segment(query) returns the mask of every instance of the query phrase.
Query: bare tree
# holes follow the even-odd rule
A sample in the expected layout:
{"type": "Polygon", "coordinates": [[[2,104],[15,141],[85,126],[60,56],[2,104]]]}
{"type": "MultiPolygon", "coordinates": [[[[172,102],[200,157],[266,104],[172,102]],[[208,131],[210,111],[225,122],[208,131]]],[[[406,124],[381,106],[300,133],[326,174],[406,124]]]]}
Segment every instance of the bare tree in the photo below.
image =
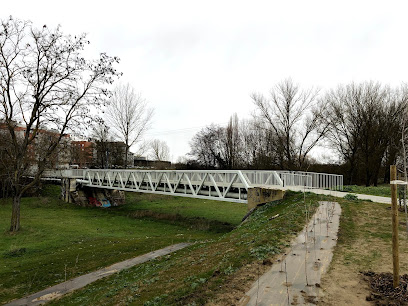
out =
{"type": "Polygon", "coordinates": [[[230,119],[228,125],[224,127],[217,125],[211,125],[203,129],[194,136],[190,144],[191,150],[189,155],[194,156],[201,165],[208,168],[234,169],[238,168],[244,164],[243,159],[245,154],[244,154],[242,146],[242,139],[238,117],[235,113],[230,119]]]}
{"type": "Polygon", "coordinates": [[[107,110],[107,122],[112,127],[117,138],[124,142],[126,146],[125,158],[125,162],[124,166],[127,167],[128,163],[128,156],[129,148],[139,142],[145,132],[149,128],[153,114],[153,109],[149,107],[145,99],[142,98],[140,94],[135,92],[134,88],[129,84],[124,85],[120,85],[115,88],[107,110]]]}
{"type": "Polygon", "coordinates": [[[394,89],[391,98],[386,107],[387,115],[386,117],[388,121],[387,124],[388,125],[387,132],[391,134],[389,135],[383,163],[385,170],[384,178],[383,182],[387,184],[390,180],[390,166],[394,164],[398,164],[398,158],[404,158],[404,150],[408,147],[404,144],[401,149],[400,141],[406,138],[407,134],[406,131],[408,116],[407,118],[408,100],[408,88],[407,84],[403,84],[398,88],[394,89]]]}
{"type": "Polygon", "coordinates": [[[348,164],[348,170],[349,184],[353,183],[356,167],[358,160],[359,139],[361,126],[364,123],[357,119],[358,113],[354,108],[352,101],[354,95],[352,89],[348,90],[346,87],[340,86],[335,90],[332,90],[326,94],[325,98],[328,103],[327,115],[326,119],[330,122],[330,128],[327,134],[327,138],[329,139],[332,146],[338,153],[343,162],[348,164]]]}
{"type": "Polygon", "coordinates": [[[109,162],[109,154],[112,153],[108,145],[113,141],[112,133],[111,135],[109,128],[104,121],[100,119],[95,122],[92,127],[92,131],[91,136],[95,144],[96,155],[96,159],[95,163],[97,167],[104,168],[109,168],[110,163],[109,162]]]}
{"type": "Polygon", "coordinates": [[[98,60],[87,60],[82,56],[82,52],[89,43],[84,35],[72,37],[63,34],[59,27],[55,29],[50,29],[44,26],[40,29],[35,28],[29,21],[16,20],[11,18],[1,21],[0,30],[0,118],[6,131],[9,144],[5,148],[5,153],[11,165],[8,175],[12,188],[13,201],[10,231],[18,231],[20,227],[20,200],[25,191],[37,184],[46,166],[49,159],[58,147],[66,133],[83,123],[93,109],[104,103],[106,97],[109,93],[103,85],[113,83],[113,77],[119,75],[113,66],[119,60],[115,57],[110,57],[103,53],[98,60]],[[30,166],[28,157],[33,146],[38,139],[39,132],[43,128],[52,129],[55,133],[46,146],[42,148],[42,153],[36,162],[36,170],[31,175],[35,178],[27,184],[23,180],[30,166]]]}
{"type": "Polygon", "coordinates": [[[252,94],[252,98],[258,110],[258,117],[264,121],[275,135],[276,147],[281,154],[279,161],[281,168],[291,170],[295,168],[303,169],[307,156],[323,137],[327,131],[327,124],[324,122],[321,110],[322,106],[317,98],[319,91],[315,89],[303,90],[290,79],[286,79],[274,87],[270,92],[270,97],[266,98],[260,94],[252,94]]]}
{"type": "Polygon", "coordinates": [[[170,158],[170,150],[166,142],[158,139],[156,139],[150,142],[150,144],[151,158],[156,161],[168,161],[170,158]]]}
{"type": "Polygon", "coordinates": [[[225,153],[224,152],[225,158],[225,168],[230,169],[234,169],[240,167],[242,163],[242,145],[239,121],[237,114],[231,116],[228,124],[224,131],[224,134],[221,140],[223,144],[225,153]]]}
{"type": "Polygon", "coordinates": [[[194,135],[193,139],[191,140],[190,144],[191,152],[187,155],[194,157],[198,163],[202,166],[206,168],[222,168],[224,164],[224,160],[222,156],[222,146],[220,146],[220,140],[223,133],[223,128],[218,125],[211,125],[204,128],[194,135]]]}
{"type": "Polygon", "coordinates": [[[245,168],[258,169],[275,169],[279,168],[282,153],[278,150],[276,145],[277,141],[275,134],[268,128],[268,124],[256,117],[251,120],[245,121],[241,121],[240,127],[240,131],[242,142],[242,164],[245,168]]]}
{"type": "Polygon", "coordinates": [[[395,90],[375,82],[364,82],[366,83],[342,85],[326,94],[325,99],[327,103],[325,118],[330,123],[330,129],[327,136],[331,144],[348,168],[347,176],[350,184],[355,181],[356,176],[364,177],[364,181],[367,186],[371,184],[377,185],[380,170],[383,165],[386,173],[390,165],[395,163],[400,151],[401,127],[404,117],[404,110],[406,106],[407,98],[403,91],[395,90]]]}

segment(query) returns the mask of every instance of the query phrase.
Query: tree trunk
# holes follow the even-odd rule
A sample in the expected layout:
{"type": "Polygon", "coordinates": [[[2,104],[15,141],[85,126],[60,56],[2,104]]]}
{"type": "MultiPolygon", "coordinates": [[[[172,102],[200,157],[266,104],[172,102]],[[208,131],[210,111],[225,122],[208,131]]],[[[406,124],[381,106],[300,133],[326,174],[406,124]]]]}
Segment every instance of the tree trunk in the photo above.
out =
{"type": "Polygon", "coordinates": [[[351,162],[350,160],[350,167],[348,172],[349,184],[350,185],[352,185],[354,181],[353,182],[354,177],[354,173],[355,169],[354,166],[354,162],[351,162]]]}
{"type": "Polygon", "coordinates": [[[378,185],[379,169],[380,168],[376,169],[376,170],[373,176],[373,184],[376,188],[378,185]]]}
{"type": "MultiPolygon", "coordinates": [[[[373,178],[373,183],[376,188],[378,185],[379,178],[381,169],[382,162],[382,158],[376,161],[376,168],[375,166],[372,180],[373,178]]],[[[383,156],[384,155],[384,151],[381,155],[383,156]]]]}
{"type": "Polygon", "coordinates": [[[390,167],[390,163],[386,162],[385,166],[385,170],[383,182],[384,184],[389,182],[390,180],[390,173],[389,169],[390,167]]]}
{"type": "Polygon", "coordinates": [[[124,161],[125,163],[124,168],[127,169],[128,158],[128,154],[129,148],[127,140],[125,144],[126,145],[125,152],[125,161],[124,161]]]}
{"type": "Polygon", "coordinates": [[[12,212],[11,223],[10,232],[15,232],[19,231],[20,227],[20,211],[21,195],[19,194],[17,194],[13,196],[12,212]]]}
{"type": "Polygon", "coordinates": [[[366,187],[369,187],[370,186],[372,174],[371,173],[367,168],[366,166],[366,187]]]}

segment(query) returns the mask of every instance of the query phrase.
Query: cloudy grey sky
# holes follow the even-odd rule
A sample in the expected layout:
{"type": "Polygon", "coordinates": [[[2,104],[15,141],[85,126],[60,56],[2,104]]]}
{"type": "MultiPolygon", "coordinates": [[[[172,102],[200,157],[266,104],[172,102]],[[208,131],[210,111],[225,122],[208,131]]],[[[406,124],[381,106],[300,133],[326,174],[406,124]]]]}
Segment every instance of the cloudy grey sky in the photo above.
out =
{"type": "Polygon", "coordinates": [[[237,113],[240,118],[249,118],[254,107],[249,96],[253,91],[266,93],[275,84],[288,76],[305,87],[316,86],[325,89],[351,81],[375,80],[394,86],[407,81],[408,65],[408,3],[404,1],[313,1],[221,1],[177,1],[124,1],[120,0],[112,1],[23,1],[15,0],[2,2],[1,19],[11,16],[22,19],[30,19],[39,27],[45,24],[53,27],[60,24],[66,34],[88,33],[90,42],[89,53],[95,56],[101,51],[122,58],[118,69],[124,73],[121,82],[130,82],[155,109],[153,128],[146,134],[146,138],[156,138],[167,141],[173,160],[189,152],[189,141],[199,128],[212,123],[226,123],[232,113],[237,113]]]}

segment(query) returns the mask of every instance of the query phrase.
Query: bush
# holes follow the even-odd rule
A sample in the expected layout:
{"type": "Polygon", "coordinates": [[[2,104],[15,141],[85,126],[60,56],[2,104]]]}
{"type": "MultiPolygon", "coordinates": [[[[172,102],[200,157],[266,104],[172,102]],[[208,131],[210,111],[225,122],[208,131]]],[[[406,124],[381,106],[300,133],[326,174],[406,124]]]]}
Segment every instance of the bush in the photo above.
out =
{"type": "Polygon", "coordinates": [[[357,195],[352,194],[348,194],[346,195],[345,195],[344,199],[351,201],[355,201],[359,199],[358,198],[357,195]]]}
{"type": "Polygon", "coordinates": [[[352,192],[353,190],[352,186],[348,185],[344,186],[342,191],[345,192],[352,192]]]}

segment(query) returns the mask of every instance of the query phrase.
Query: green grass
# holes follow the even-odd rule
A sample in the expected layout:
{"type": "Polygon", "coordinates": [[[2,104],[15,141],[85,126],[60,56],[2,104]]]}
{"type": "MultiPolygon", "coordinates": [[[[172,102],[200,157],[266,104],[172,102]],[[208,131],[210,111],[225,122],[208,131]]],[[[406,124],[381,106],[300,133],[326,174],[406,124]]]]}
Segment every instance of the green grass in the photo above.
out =
{"type": "MultiPolygon", "coordinates": [[[[302,229],[305,223],[305,206],[303,200],[303,194],[289,192],[284,200],[270,203],[260,208],[244,223],[240,225],[232,231],[221,236],[194,245],[178,252],[132,268],[94,283],[59,300],[51,303],[61,305],[106,304],[161,305],[201,305],[215,300],[224,293],[228,293],[229,284],[234,283],[234,278],[238,275],[245,275],[238,283],[244,287],[254,281],[253,277],[245,277],[247,267],[256,264],[256,270],[262,265],[262,261],[282,252],[294,235],[302,229]],[[271,219],[275,214],[280,214],[277,218],[271,219]]],[[[311,216],[317,205],[317,201],[322,197],[311,194],[307,194],[306,199],[311,216]]]]}
{"type": "Polygon", "coordinates": [[[343,190],[344,192],[362,194],[372,195],[386,197],[391,197],[390,185],[388,184],[381,184],[383,185],[365,187],[367,186],[348,185],[344,186],[343,190]]]}
{"type": "MultiPolygon", "coordinates": [[[[379,266],[384,267],[384,259],[390,257],[392,236],[391,228],[391,211],[387,205],[362,201],[347,201],[338,199],[342,207],[342,212],[338,243],[337,249],[340,251],[335,253],[335,257],[344,257],[342,263],[348,265],[354,265],[361,271],[375,269],[379,266]]],[[[404,227],[405,221],[405,215],[400,212],[400,219],[402,222],[400,225],[400,235],[401,243],[406,250],[406,245],[407,235],[404,227]]]]}
{"type": "MultiPolygon", "coordinates": [[[[366,278],[362,273],[369,271],[380,273],[393,271],[392,242],[392,212],[389,205],[359,200],[347,200],[343,198],[331,199],[339,202],[342,209],[337,244],[334,248],[333,259],[327,272],[323,276],[320,284],[325,293],[318,305],[366,305],[366,297],[370,295],[371,290],[366,278]]],[[[408,273],[408,238],[405,228],[405,215],[401,212],[399,216],[401,221],[399,229],[399,253],[400,275],[408,273]]],[[[381,305],[400,305],[400,302],[380,301],[381,305]]]]}
{"type": "Polygon", "coordinates": [[[59,186],[47,186],[42,197],[22,198],[21,217],[21,230],[16,235],[8,232],[11,213],[11,199],[0,199],[0,303],[24,296],[63,281],[125,259],[131,258],[172,244],[187,241],[204,241],[218,238],[238,224],[246,212],[246,206],[242,204],[234,204],[202,200],[132,194],[128,196],[127,205],[107,209],[95,208],[85,208],[65,203],[58,199],[59,186]]]}
{"type": "Polygon", "coordinates": [[[161,196],[149,194],[143,194],[127,193],[127,205],[123,207],[123,210],[135,211],[142,210],[148,210],[153,212],[169,214],[178,214],[185,217],[190,217],[194,218],[198,216],[210,220],[225,222],[234,225],[238,225],[241,221],[246,212],[246,204],[242,204],[207,200],[199,200],[183,197],[161,196]]]}

